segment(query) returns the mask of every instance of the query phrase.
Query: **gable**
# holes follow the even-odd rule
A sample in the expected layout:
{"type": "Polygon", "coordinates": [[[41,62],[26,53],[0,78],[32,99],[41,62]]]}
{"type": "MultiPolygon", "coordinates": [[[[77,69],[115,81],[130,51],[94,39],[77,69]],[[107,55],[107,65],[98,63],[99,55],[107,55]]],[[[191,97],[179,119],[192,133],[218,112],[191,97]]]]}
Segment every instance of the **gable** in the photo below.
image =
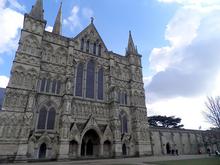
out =
{"type": "Polygon", "coordinates": [[[81,41],[83,38],[85,42],[90,41],[90,43],[96,43],[97,45],[101,45],[103,50],[107,51],[107,48],[105,44],[102,39],[93,23],[90,24],[82,31],[75,37],[72,39],[79,44],[76,44],[79,46],[78,49],[80,49],[80,46],[81,41]]]}

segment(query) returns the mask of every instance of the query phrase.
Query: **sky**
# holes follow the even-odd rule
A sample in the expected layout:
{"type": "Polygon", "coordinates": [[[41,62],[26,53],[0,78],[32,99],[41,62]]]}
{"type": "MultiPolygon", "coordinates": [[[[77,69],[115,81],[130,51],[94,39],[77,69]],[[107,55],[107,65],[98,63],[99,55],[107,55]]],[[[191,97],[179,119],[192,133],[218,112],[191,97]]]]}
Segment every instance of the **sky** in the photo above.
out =
{"type": "MultiPolygon", "coordinates": [[[[142,54],[143,77],[145,82],[146,102],[149,116],[154,115],[163,115],[181,117],[186,129],[207,129],[212,126],[204,118],[203,113],[206,109],[204,102],[206,101],[207,96],[218,96],[220,92],[220,67],[219,63],[220,59],[220,0],[107,0],[103,1],[97,0],[63,0],[63,35],[69,37],[74,37],[90,23],[90,17],[95,17],[94,23],[106,45],[108,50],[124,55],[128,40],[128,31],[131,30],[135,44],[137,45],[139,53],[142,54]]],[[[23,25],[23,14],[30,12],[32,6],[36,0],[0,0],[0,71],[0,87],[6,87],[10,76],[10,71],[17,47],[21,29],[23,25]]],[[[61,0],[44,0],[44,16],[47,21],[47,30],[51,32],[61,0]]]]}

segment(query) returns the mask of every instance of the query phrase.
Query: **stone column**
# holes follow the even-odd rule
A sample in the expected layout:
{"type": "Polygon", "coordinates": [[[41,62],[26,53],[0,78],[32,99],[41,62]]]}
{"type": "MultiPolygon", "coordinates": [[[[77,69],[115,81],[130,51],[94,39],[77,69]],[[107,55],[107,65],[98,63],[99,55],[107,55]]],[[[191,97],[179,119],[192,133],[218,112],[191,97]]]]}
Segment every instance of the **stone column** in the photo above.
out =
{"type": "Polygon", "coordinates": [[[69,157],[69,141],[67,140],[62,140],[60,143],[59,154],[58,158],[61,159],[68,159],[69,157]]]}
{"type": "Polygon", "coordinates": [[[100,146],[100,156],[103,157],[104,156],[103,147],[103,143],[101,143],[100,146]]]}

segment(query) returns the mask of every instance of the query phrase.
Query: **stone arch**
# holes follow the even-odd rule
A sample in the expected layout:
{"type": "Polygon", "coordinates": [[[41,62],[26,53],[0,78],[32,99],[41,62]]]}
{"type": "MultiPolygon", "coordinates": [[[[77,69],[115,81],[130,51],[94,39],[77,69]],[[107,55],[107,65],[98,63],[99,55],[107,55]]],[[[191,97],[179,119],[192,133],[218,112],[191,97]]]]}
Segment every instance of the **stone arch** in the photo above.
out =
{"type": "Polygon", "coordinates": [[[30,35],[26,36],[23,40],[22,46],[22,50],[23,52],[35,55],[37,52],[37,50],[39,46],[39,42],[37,38],[38,37],[36,37],[32,35],[30,35]]]}
{"type": "Polygon", "coordinates": [[[54,54],[54,49],[51,44],[47,43],[46,43],[43,48],[43,54],[42,58],[46,61],[51,62],[52,54],[54,54]]]}
{"type": "Polygon", "coordinates": [[[47,145],[44,143],[42,143],[39,148],[38,157],[40,159],[45,159],[46,158],[47,150],[47,145]]]}
{"type": "Polygon", "coordinates": [[[65,65],[67,61],[67,56],[68,52],[65,48],[61,47],[60,47],[56,49],[55,52],[56,63],[65,65]]]}
{"type": "Polygon", "coordinates": [[[112,144],[109,140],[105,140],[107,141],[104,141],[103,146],[103,155],[106,157],[110,157],[112,153],[112,146],[111,148],[112,144]]]}
{"type": "Polygon", "coordinates": [[[22,85],[24,81],[26,73],[26,71],[24,67],[19,65],[20,66],[17,66],[13,69],[12,74],[12,84],[17,85],[22,85]]]}
{"type": "Polygon", "coordinates": [[[122,110],[121,112],[120,110],[119,117],[119,118],[121,126],[121,132],[122,134],[127,133],[128,133],[128,116],[126,112],[122,110]]]}
{"type": "Polygon", "coordinates": [[[81,144],[81,156],[98,156],[100,155],[101,139],[101,138],[98,132],[94,129],[89,129],[82,135],[81,144]]]}
{"type": "Polygon", "coordinates": [[[125,156],[127,155],[127,147],[125,143],[123,143],[122,146],[122,155],[125,156]]]}
{"type": "Polygon", "coordinates": [[[169,142],[167,142],[166,145],[166,152],[167,154],[171,154],[171,146],[169,142]]]}
{"type": "Polygon", "coordinates": [[[48,100],[44,102],[40,104],[40,105],[37,110],[37,117],[36,128],[39,129],[43,129],[43,130],[47,129],[52,130],[56,129],[56,123],[58,112],[56,103],[52,102],[54,101],[48,100]],[[51,110],[55,111],[52,115],[51,117],[50,112],[51,110]]]}
{"type": "Polygon", "coordinates": [[[78,151],[79,143],[75,140],[71,140],[69,143],[69,155],[70,159],[72,157],[77,157],[78,155],[78,151]]]}

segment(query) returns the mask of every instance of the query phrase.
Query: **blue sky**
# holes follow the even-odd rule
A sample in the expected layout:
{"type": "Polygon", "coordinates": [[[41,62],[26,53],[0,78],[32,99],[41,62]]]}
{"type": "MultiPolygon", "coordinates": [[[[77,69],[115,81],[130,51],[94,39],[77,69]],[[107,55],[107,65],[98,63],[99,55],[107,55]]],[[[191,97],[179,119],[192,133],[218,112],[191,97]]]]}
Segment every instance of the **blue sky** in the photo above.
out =
{"type": "MultiPolygon", "coordinates": [[[[185,128],[198,129],[199,125],[204,129],[210,127],[201,114],[205,109],[204,102],[207,96],[218,96],[220,92],[220,69],[218,52],[220,52],[219,44],[220,38],[220,0],[118,0],[63,0],[63,35],[69,37],[74,37],[90,23],[90,16],[96,17],[94,23],[108,49],[120,54],[124,55],[127,44],[128,36],[128,31],[131,30],[135,42],[142,57],[142,61],[146,95],[146,102],[149,115],[159,114],[160,115],[174,115],[182,118],[185,128]],[[195,117],[195,120],[191,117],[195,117]]],[[[0,0],[0,33],[1,37],[0,44],[0,87],[6,87],[9,78],[11,66],[13,61],[23,21],[23,14],[30,11],[31,7],[35,2],[35,0],[0,0]]],[[[51,30],[60,4],[60,0],[44,0],[45,19],[47,20],[47,29],[51,30]]]]}

